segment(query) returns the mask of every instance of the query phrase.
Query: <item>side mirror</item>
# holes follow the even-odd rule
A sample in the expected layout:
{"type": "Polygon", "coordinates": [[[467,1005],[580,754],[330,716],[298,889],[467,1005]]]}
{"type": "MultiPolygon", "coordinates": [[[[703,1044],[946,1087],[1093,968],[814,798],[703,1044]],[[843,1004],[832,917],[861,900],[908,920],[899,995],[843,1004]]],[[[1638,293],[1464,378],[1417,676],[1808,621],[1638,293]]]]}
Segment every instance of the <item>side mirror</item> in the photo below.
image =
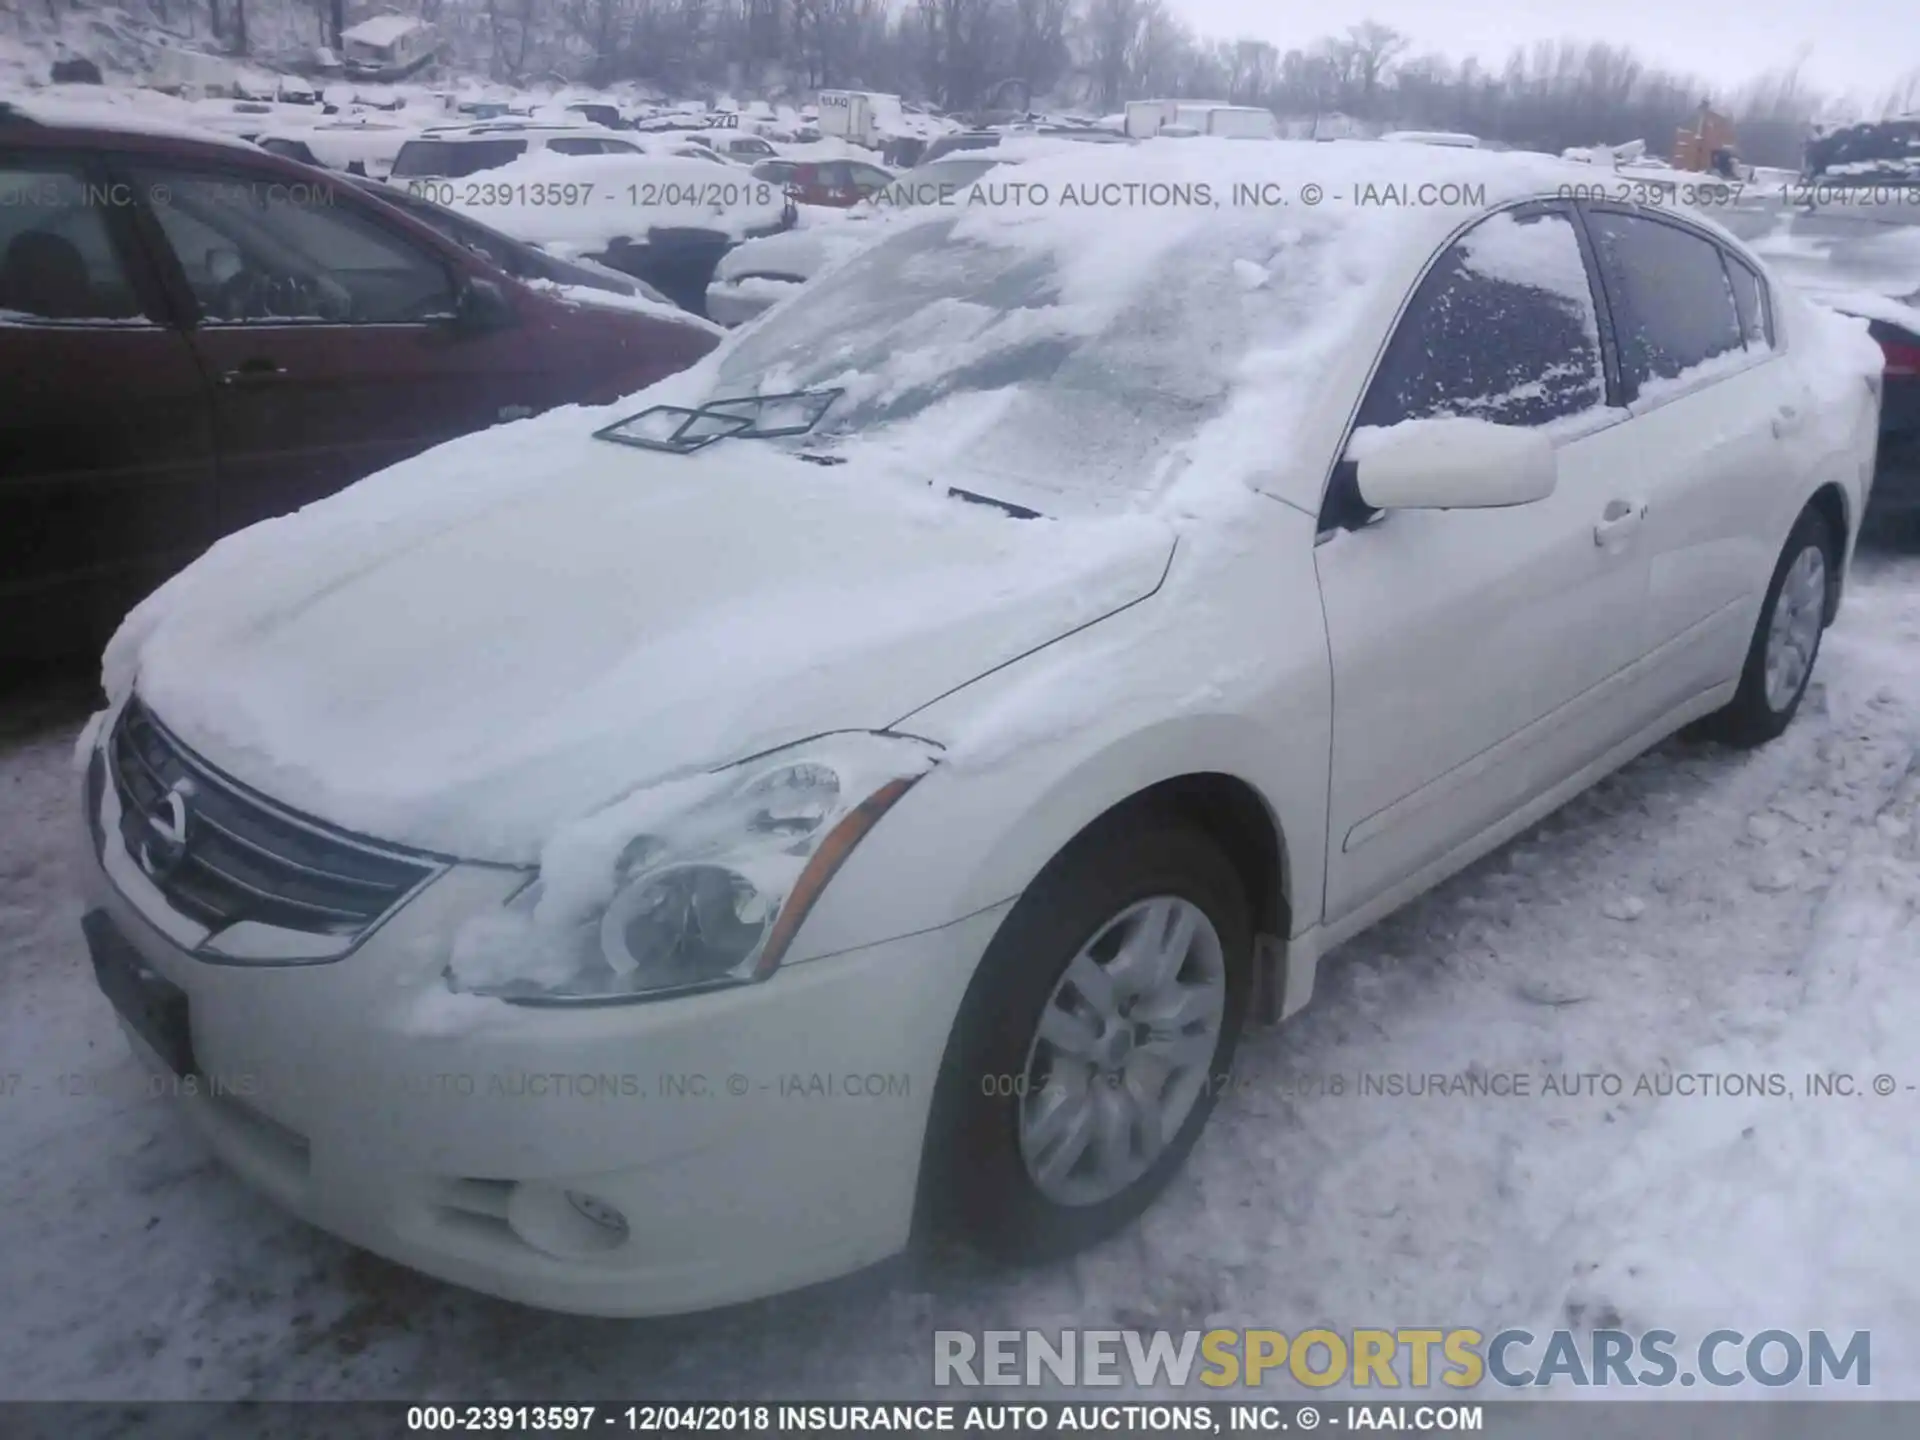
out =
{"type": "Polygon", "coordinates": [[[1499,425],[1478,419],[1439,418],[1404,423],[1386,430],[1360,431],[1349,444],[1346,458],[1356,462],[1356,483],[1366,505],[1378,510],[1503,508],[1536,502],[1554,493],[1558,462],[1552,443],[1539,430],[1499,425]]]}
{"type": "Polygon", "coordinates": [[[475,276],[463,276],[457,283],[453,324],[456,331],[468,335],[486,334],[509,328],[518,323],[518,315],[505,291],[493,280],[475,276]]]}

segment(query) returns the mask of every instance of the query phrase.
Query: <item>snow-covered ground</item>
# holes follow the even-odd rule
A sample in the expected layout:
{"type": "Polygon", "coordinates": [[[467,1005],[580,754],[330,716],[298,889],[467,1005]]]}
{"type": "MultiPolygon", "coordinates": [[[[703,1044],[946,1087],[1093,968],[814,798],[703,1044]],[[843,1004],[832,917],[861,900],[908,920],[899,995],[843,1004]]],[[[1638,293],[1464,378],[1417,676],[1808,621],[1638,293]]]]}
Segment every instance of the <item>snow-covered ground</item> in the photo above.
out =
{"type": "Polygon", "coordinates": [[[0,1337],[0,1398],[324,1397],[552,1400],[555,1396],[886,1398],[929,1391],[934,1328],[1447,1325],[1669,1328],[1691,1343],[1713,1328],[1873,1330],[1875,1394],[1920,1398],[1920,1253],[1910,1244],[1920,1169],[1920,561],[1911,546],[1866,548],[1801,717],[1786,737],[1753,756],[1673,741],[1337,955],[1311,1008],[1286,1028],[1249,1037],[1234,1084],[1185,1174],[1139,1227],[1074,1263],[1029,1273],[990,1273],[956,1260],[902,1262],[805,1293],[707,1316],[629,1323],[543,1315],[455,1290],[355,1252],[287,1218],[217,1168],[166,1100],[150,1099],[86,967],[70,864],[72,742],[86,705],[47,695],[0,710],[0,1291],[12,1299],[0,1337]],[[1358,1077],[1470,1072],[1530,1076],[1527,1098],[1356,1096],[1358,1077]],[[1633,1096],[1638,1076],[1781,1073],[1790,1097],[1633,1096]],[[1805,1075],[1846,1071],[1862,1095],[1811,1097],[1805,1075]],[[1579,1090],[1623,1079],[1624,1095],[1543,1096],[1547,1075],[1579,1090]]]}

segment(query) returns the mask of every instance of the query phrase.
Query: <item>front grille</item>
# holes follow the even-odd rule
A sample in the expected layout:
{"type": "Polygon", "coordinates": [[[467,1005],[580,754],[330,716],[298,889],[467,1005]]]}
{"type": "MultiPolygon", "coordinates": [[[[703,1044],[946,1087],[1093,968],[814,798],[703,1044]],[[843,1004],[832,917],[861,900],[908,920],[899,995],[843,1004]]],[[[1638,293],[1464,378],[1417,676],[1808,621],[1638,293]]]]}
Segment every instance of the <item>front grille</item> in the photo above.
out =
{"type": "Polygon", "coordinates": [[[214,933],[246,921],[311,935],[351,939],[363,933],[438,870],[432,859],[376,844],[273,805],[195,756],[135,699],[129,701],[109,741],[110,772],[121,810],[119,827],[127,852],[173,909],[214,933]]]}

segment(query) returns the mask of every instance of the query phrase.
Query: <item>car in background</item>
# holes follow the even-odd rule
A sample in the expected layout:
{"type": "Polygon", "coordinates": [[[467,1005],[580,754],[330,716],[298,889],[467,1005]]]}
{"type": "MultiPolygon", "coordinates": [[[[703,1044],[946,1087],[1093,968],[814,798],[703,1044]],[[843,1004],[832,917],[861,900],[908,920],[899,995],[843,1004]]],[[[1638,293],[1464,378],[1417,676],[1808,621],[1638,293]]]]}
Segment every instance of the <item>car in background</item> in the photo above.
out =
{"type": "Polygon", "coordinates": [[[616,104],[596,102],[579,102],[565,106],[566,111],[580,116],[590,123],[612,129],[630,129],[631,125],[616,104]]]}
{"type": "Polygon", "coordinates": [[[382,179],[389,174],[402,147],[420,134],[420,128],[363,116],[294,126],[278,125],[262,130],[251,138],[266,152],[342,173],[382,179]]]}
{"type": "Polygon", "coordinates": [[[712,327],[645,301],[581,304],[576,293],[520,283],[477,250],[346,181],[237,143],[154,126],[44,124],[25,109],[0,109],[0,504],[0,657],[53,659],[97,645],[133,602],[224,534],[295,509],[446,439],[565,404],[610,402],[690,364],[714,346],[712,327]]]}
{"type": "Polygon", "coordinates": [[[797,209],[782,188],[704,150],[699,159],[642,151],[579,157],[529,156],[470,180],[405,179],[403,187],[556,255],[587,258],[643,280],[695,315],[704,315],[705,296],[717,262],[738,243],[784,231],[796,223],[797,209]]]}
{"type": "Polygon", "coordinates": [[[776,159],[761,162],[751,170],[755,176],[781,183],[797,204],[840,209],[849,208],[883,190],[897,178],[896,173],[877,165],[854,159],[836,159],[819,161],[776,159]]]}
{"type": "Polygon", "coordinates": [[[1872,515],[1912,527],[1920,518],[1920,289],[1903,302],[1869,294],[1843,292],[1817,296],[1830,307],[1868,322],[1869,332],[1884,354],[1880,441],[1870,508],[1872,515]]]}
{"type": "Polygon", "coordinates": [[[1049,1265],[1122,1233],[1175,1181],[1206,1125],[1248,1017],[1279,1021],[1309,1005],[1323,957],[1689,725],[1751,750],[1792,725],[1844,594],[1874,440],[1878,356],[1859,327],[1779,288],[1744,245],[1668,207],[1565,200],[1573,167],[1465,150],[1346,145],[1169,145],[1031,165],[1037,185],[1313,185],[1331,204],[1137,210],[1120,234],[1105,208],[923,212],[616,418],[551,414],[483,446],[454,445],[208,556],[124,626],[105,657],[107,701],[76,745],[76,875],[95,980],[158,1085],[212,1076],[178,1112],[219,1159],[303,1219],[393,1261],[530,1306],[601,1316],[665,1315],[732,1304],[842,1275],[928,1240],[1049,1265]],[[1456,183],[1469,205],[1396,209],[1337,197],[1361,173],[1398,189],[1456,183]],[[631,1077],[698,1103],[604,1104],[631,1077]]]}
{"type": "Polygon", "coordinates": [[[616,135],[599,126],[547,124],[528,121],[490,121],[477,124],[429,127],[401,146],[390,170],[391,180],[462,179],[508,165],[532,155],[596,156],[614,154],[639,155],[647,152],[637,139],[616,135]]]}
{"type": "Polygon", "coordinates": [[[932,140],[919,154],[915,166],[923,166],[956,153],[989,150],[1011,143],[1015,144],[1036,139],[1059,140],[1090,144],[1123,144],[1132,143],[1126,135],[1091,125],[1040,124],[991,128],[951,133],[932,140]]]}
{"type": "Polygon", "coordinates": [[[767,237],[750,239],[728,251],[718,262],[706,290],[703,313],[725,327],[741,326],[793,294],[829,265],[881,239],[890,217],[925,206],[965,204],[968,187],[989,171],[1060,150],[1046,143],[996,147],[983,153],[959,152],[893,176],[841,216],[767,237]]]}
{"type": "Polygon", "coordinates": [[[1867,325],[1884,358],[1879,454],[1871,502],[1873,514],[1907,525],[1920,517],[1920,186],[1884,185],[1859,192],[1848,186],[1820,182],[1818,203],[1808,207],[1732,208],[1716,211],[1716,217],[1741,234],[1784,281],[1829,309],[1855,317],[1867,325]]]}
{"type": "Polygon", "coordinates": [[[486,225],[470,215],[445,207],[400,185],[365,179],[358,181],[364,191],[385,203],[394,205],[451,239],[472,249],[518,280],[570,287],[582,287],[649,301],[673,309],[673,301],[646,282],[588,259],[557,256],[486,225]]]}
{"type": "Polygon", "coordinates": [[[688,139],[728,158],[750,164],[777,156],[778,152],[768,140],[756,134],[730,129],[710,129],[686,132],[688,139]]]}
{"type": "Polygon", "coordinates": [[[1822,188],[1851,185],[1920,185],[1920,117],[1911,115],[1833,129],[1809,141],[1803,156],[1802,180],[1819,183],[1822,188]]]}
{"type": "Polygon", "coordinates": [[[696,160],[737,169],[749,167],[745,157],[738,158],[725,154],[696,140],[674,132],[637,133],[634,138],[640,150],[649,155],[665,155],[696,160]]]}

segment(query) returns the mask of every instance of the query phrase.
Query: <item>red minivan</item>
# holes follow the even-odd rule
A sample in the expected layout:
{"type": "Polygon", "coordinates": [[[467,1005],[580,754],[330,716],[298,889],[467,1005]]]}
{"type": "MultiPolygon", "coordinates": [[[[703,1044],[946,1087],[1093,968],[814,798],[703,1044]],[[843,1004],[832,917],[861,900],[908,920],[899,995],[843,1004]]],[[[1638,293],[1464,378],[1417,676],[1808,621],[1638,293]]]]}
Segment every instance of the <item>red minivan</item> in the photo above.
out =
{"type": "Polygon", "coordinates": [[[566,403],[608,404],[696,361],[718,342],[704,322],[575,302],[518,283],[484,258],[349,184],[242,144],[105,118],[73,123],[0,105],[0,669],[15,660],[60,658],[99,644],[131,604],[225,533],[299,507],[444,440],[566,403]]]}

